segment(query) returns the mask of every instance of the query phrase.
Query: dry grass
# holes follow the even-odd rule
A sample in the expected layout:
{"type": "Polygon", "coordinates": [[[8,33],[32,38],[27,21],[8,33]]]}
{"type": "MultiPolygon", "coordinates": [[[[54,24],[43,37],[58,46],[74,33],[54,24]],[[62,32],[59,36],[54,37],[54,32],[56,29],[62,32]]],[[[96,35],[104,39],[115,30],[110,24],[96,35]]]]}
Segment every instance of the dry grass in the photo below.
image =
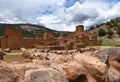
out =
{"type": "MultiPolygon", "coordinates": [[[[21,62],[24,60],[25,60],[22,56],[22,51],[20,50],[13,50],[9,53],[6,54],[8,55],[4,56],[4,61],[7,62],[18,62],[16,61],[21,62]]],[[[33,49],[35,48],[28,48],[28,50],[33,49]]]]}
{"type": "Polygon", "coordinates": [[[23,53],[19,50],[15,50],[11,51],[9,54],[8,52],[6,56],[4,56],[4,61],[9,62],[14,62],[19,61],[23,59],[22,54],[23,53]]]}
{"type": "Polygon", "coordinates": [[[4,61],[7,62],[14,62],[19,61],[23,58],[22,57],[21,55],[8,55],[4,57],[4,61]]]}

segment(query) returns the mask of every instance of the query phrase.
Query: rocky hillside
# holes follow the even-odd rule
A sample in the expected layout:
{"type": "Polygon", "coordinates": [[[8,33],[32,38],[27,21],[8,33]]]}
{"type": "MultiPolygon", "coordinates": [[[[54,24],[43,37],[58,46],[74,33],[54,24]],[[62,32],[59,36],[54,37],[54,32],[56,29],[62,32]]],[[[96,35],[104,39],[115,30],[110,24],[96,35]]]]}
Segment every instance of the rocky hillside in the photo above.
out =
{"type": "Polygon", "coordinates": [[[22,30],[23,36],[26,37],[35,37],[35,35],[43,34],[45,31],[53,31],[55,35],[56,36],[57,36],[62,33],[67,33],[65,32],[52,30],[45,27],[41,25],[25,24],[0,24],[0,36],[4,36],[6,26],[7,27],[17,28],[21,30],[22,30]]]}
{"type": "Polygon", "coordinates": [[[118,18],[116,18],[101,24],[94,26],[90,27],[89,30],[91,33],[94,33],[99,35],[99,32],[101,29],[105,31],[105,34],[102,35],[105,36],[111,35],[115,37],[116,37],[120,36],[120,17],[118,18]]]}

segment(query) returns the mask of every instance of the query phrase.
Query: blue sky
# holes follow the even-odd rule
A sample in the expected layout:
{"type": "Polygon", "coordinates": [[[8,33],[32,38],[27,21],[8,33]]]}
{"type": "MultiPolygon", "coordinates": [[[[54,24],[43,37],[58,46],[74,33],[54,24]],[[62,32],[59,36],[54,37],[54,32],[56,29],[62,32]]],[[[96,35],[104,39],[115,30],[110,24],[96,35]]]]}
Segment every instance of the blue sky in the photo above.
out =
{"type": "Polygon", "coordinates": [[[19,23],[29,23],[34,24],[43,25],[47,27],[55,30],[66,31],[74,31],[76,25],[83,24],[86,28],[90,26],[102,23],[107,21],[113,18],[120,17],[120,0],[0,0],[0,23],[12,23],[10,24],[19,23]]]}

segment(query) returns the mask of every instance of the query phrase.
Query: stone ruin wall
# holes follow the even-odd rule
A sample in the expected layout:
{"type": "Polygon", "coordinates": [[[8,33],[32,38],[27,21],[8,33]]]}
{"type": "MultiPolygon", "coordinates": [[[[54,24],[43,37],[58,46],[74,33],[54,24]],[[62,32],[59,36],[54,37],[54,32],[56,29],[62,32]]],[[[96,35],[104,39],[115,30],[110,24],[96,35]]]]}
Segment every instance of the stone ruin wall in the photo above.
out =
{"type": "Polygon", "coordinates": [[[83,25],[80,25],[76,26],[76,33],[84,32],[84,26],[83,25]]]}
{"type": "Polygon", "coordinates": [[[76,33],[79,34],[81,33],[83,37],[82,39],[81,37],[81,42],[86,44],[86,46],[91,46],[98,45],[102,45],[102,41],[97,39],[97,35],[90,33],[89,33],[85,31],[84,30],[84,26],[80,25],[79,24],[76,28],[76,33]],[[78,29],[79,29],[79,30],[78,31],[78,29]]]}
{"type": "Polygon", "coordinates": [[[53,32],[49,31],[46,31],[43,36],[44,39],[53,39],[54,37],[53,36],[53,32]]]}
{"type": "Polygon", "coordinates": [[[24,39],[22,35],[22,32],[20,30],[12,28],[6,28],[5,32],[5,36],[4,37],[1,41],[1,48],[5,49],[4,48],[16,49],[20,49],[20,47],[25,47],[26,48],[30,47],[30,48],[35,46],[33,46],[35,42],[33,39],[24,39]]]}
{"type": "Polygon", "coordinates": [[[3,37],[0,37],[0,49],[1,47],[1,42],[3,39],[3,37]]]}
{"type": "Polygon", "coordinates": [[[14,49],[18,49],[18,48],[21,43],[22,42],[20,42],[22,38],[22,34],[20,30],[8,28],[6,28],[5,33],[5,35],[1,42],[1,48],[7,48],[14,49]],[[18,44],[18,42],[19,42],[19,43],[18,44]]]}
{"type": "Polygon", "coordinates": [[[76,30],[75,32],[68,35],[63,35],[59,36],[59,38],[58,39],[54,39],[53,34],[53,32],[48,31],[43,34],[44,35],[39,35],[35,37],[37,38],[25,38],[22,36],[22,32],[20,30],[12,28],[6,28],[5,32],[5,36],[4,38],[0,38],[1,44],[1,48],[19,49],[22,47],[27,48],[32,48],[36,46],[34,45],[39,45],[39,48],[42,49],[48,48],[49,49],[63,49],[63,45],[66,49],[68,48],[69,49],[74,49],[86,46],[101,45],[101,41],[99,40],[97,40],[97,35],[91,34],[88,33],[84,31],[84,26],[80,25],[78,26],[76,26],[76,30]],[[67,46],[67,48],[66,47],[64,46],[67,46]]]}
{"type": "Polygon", "coordinates": [[[43,35],[41,35],[41,38],[39,38],[40,36],[36,38],[25,38],[22,36],[22,32],[20,30],[12,28],[6,28],[5,33],[5,37],[4,38],[0,38],[1,43],[1,47],[2,49],[7,48],[9,48],[13,50],[16,49],[20,49],[21,47],[28,48],[32,48],[36,46],[34,45],[38,45],[42,44],[57,41],[54,39],[52,39],[53,36],[51,32],[47,32],[43,35]],[[46,39],[43,39],[44,38],[46,39]]]}
{"type": "Polygon", "coordinates": [[[43,39],[43,35],[38,35],[37,34],[36,39],[43,39]]]}
{"type": "MultiPolygon", "coordinates": [[[[76,27],[76,31],[68,35],[60,35],[57,41],[59,43],[58,46],[60,47],[64,46],[64,49],[70,50],[73,49],[81,48],[86,46],[101,45],[101,41],[99,40],[97,40],[97,35],[92,34],[85,31],[84,30],[84,26],[80,25],[79,25],[77,26],[76,27]]],[[[43,49],[43,47],[47,49],[50,48],[48,49],[53,48],[53,45],[57,45],[55,43],[57,42],[53,42],[52,44],[51,42],[51,46],[49,42],[48,46],[46,43],[46,46],[44,46],[40,45],[39,48],[42,49],[43,49]]]]}

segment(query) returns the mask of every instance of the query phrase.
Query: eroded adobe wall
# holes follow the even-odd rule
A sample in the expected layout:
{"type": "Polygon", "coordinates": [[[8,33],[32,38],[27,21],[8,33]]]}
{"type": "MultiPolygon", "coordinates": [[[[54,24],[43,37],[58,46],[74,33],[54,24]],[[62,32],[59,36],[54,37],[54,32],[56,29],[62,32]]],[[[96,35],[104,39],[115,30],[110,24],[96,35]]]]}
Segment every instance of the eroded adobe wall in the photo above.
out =
{"type": "Polygon", "coordinates": [[[83,43],[76,43],[75,45],[74,43],[73,49],[84,48],[86,45],[83,43]]]}
{"type": "Polygon", "coordinates": [[[90,40],[97,40],[97,35],[92,35],[94,36],[90,36],[90,40]]]}
{"type": "Polygon", "coordinates": [[[4,41],[6,42],[3,42],[4,46],[3,44],[3,48],[18,49],[19,49],[21,44],[22,36],[22,34],[20,30],[12,28],[6,28],[5,32],[5,36],[4,41]]]}
{"type": "Polygon", "coordinates": [[[66,42],[67,44],[67,40],[63,39],[59,39],[61,40],[57,40],[59,41],[59,45],[64,46],[65,44],[66,42]]]}
{"type": "Polygon", "coordinates": [[[94,45],[98,46],[96,45],[102,45],[102,41],[100,40],[90,40],[89,46],[96,46],[94,45]]]}
{"type": "Polygon", "coordinates": [[[9,48],[13,50],[16,49],[20,49],[21,47],[28,48],[32,48],[36,46],[34,45],[38,45],[48,43],[58,41],[55,39],[36,39],[24,38],[20,36],[22,35],[18,33],[17,35],[17,32],[15,36],[15,34],[12,34],[12,32],[15,32],[13,31],[11,32],[11,31],[10,29],[10,34],[8,30],[6,34],[8,35],[1,41],[2,48],[9,48]]]}
{"type": "Polygon", "coordinates": [[[0,42],[3,38],[4,37],[0,37],[0,42]]]}
{"type": "Polygon", "coordinates": [[[27,48],[31,48],[36,47],[34,46],[40,42],[36,40],[38,39],[32,39],[28,38],[26,39],[22,39],[21,42],[22,42],[20,46],[21,47],[27,48]]]}
{"type": "Polygon", "coordinates": [[[5,36],[2,40],[1,43],[1,47],[4,48],[16,49],[20,49],[22,47],[28,47],[26,48],[30,47],[33,47],[35,41],[30,39],[27,39],[27,40],[23,38],[22,33],[20,30],[12,28],[6,28],[5,32],[5,36]],[[29,44],[29,45],[28,46],[28,44],[29,44]]]}
{"type": "Polygon", "coordinates": [[[81,40],[81,43],[83,43],[87,46],[88,46],[90,41],[88,37],[87,36],[83,36],[80,40],[81,40]]]}
{"type": "Polygon", "coordinates": [[[102,45],[102,40],[97,40],[97,45],[102,45]]]}
{"type": "Polygon", "coordinates": [[[4,38],[5,37],[0,37],[0,48],[2,48],[2,41],[4,38]]]}
{"type": "Polygon", "coordinates": [[[47,31],[44,33],[44,37],[42,38],[47,39],[53,39],[53,32],[49,31],[47,31]]]}
{"type": "Polygon", "coordinates": [[[10,35],[8,36],[16,35],[20,38],[22,38],[22,32],[20,30],[13,28],[6,28],[5,30],[5,34],[6,36],[10,35]]]}
{"type": "Polygon", "coordinates": [[[37,34],[36,39],[43,39],[44,38],[43,35],[38,35],[37,34]]]}
{"type": "Polygon", "coordinates": [[[45,35],[41,35],[37,36],[38,37],[33,39],[27,38],[23,38],[22,33],[20,30],[12,28],[6,28],[5,33],[5,37],[2,39],[0,39],[1,41],[1,47],[4,48],[16,49],[20,49],[22,47],[28,48],[32,48],[36,46],[34,45],[47,45],[51,46],[56,45],[61,46],[65,46],[65,44],[66,42],[68,47],[66,48],[71,47],[68,49],[72,49],[85,46],[92,45],[101,45],[101,41],[97,40],[97,35],[92,36],[87,34],[84,30],[84,27],[81,25],[80,25],[76,27],[76,32],[72,33],[67,36],[61,36],[57,39],[54,39],[53,34],[53,32],[48,31],[43,34],[45,35]],[[74,43],[71,43],[71,41],[73,42],[74,40],[74,43]]]}
{"type": "MultiPolygon", "coordinates": [[[[21,44],[22,38],[21,39],[18,35],[14,35],[12,36],[8,36],[8,41],[7,41],[8,43],[8,47],[11,49],[19,49],[21,44]]],[[[6,36],[6,38],[7,38],[7,37],[6,36]]]]}
{"type": "Polygon", "coordinates": [[[5,38],[4,37],[1,41],[1,48],[3,49],[8,47],[7,43],[7,39],[5,38]]]}
{"type": "MultiPolygon", "coordinates": [[[[40,40],[36,40],[40,43],[39,44],[43,45],[44,44],[48,44],[54,42],[58,41],[56,40],[58,39],[42,39],[40,40]]],[[[55,42],[55,44],[56,44],[56,43],[55,42]]]]}
{"type": "Polygon", "coordinates": [[[56,39],[48,39],[47,41],[46,39],[30,39],[30,38],[24,39],[21,41],[22,43],[20,44],[20,47],[24,47],[24,48],[32,48],[35,47],[35,45],[45,45],[46,44],[52,43],[52,45],[56,45],[56,43],[54,43],[55,42],[57,41],[56,39]],[[53,42],[53,43],[52,42],[53,42]]]}
{"type": "Polygon", "coordinates": [[[1,46],[1,42],[3,39],[4,38],[0,37],[0,44],[1,46]]]}
{"type": "Polygon", "coordinates": [[[58,40],[65,39],[67,38],[67,35],[63,34],[61,34],[58,38],[58,40]]]}

